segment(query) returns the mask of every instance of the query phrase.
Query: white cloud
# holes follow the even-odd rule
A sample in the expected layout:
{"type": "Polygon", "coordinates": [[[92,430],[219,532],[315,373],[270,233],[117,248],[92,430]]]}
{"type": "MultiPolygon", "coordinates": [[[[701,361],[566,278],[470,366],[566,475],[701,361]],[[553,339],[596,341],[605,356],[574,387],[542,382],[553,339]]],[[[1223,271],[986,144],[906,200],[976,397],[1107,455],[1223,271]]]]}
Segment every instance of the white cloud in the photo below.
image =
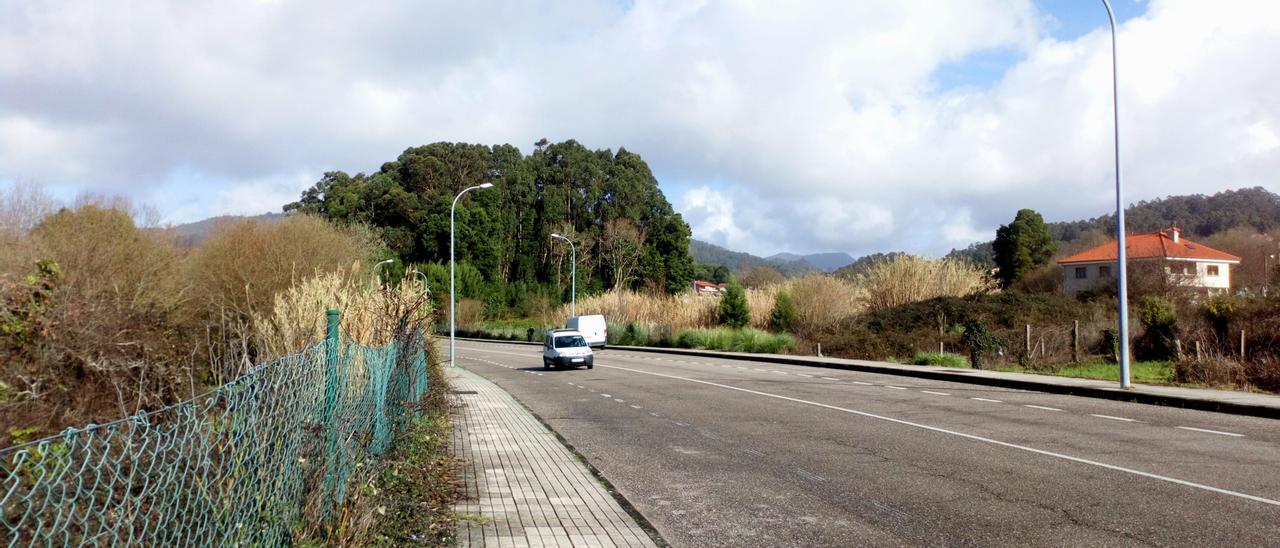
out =
{"type": "MultiPolygon", "coordinates": [[[[1097,30],[1066,42],[1048,36],[1049,20],[1029,0],[881,1],[826,3],[679,1],[511,3],[386,2],[369,5],[281,0],[137,5],[127,10],[97,2],[0,3],[0,177],[171,197],[163,205],[177,216],[276,209],[327,169],[370,171],[407,147],[439,140],[528,145],[542,136],[640,152],[661,175],[691,183],[692,190],[671,198],[700,238],[759,253],[826,250],[943,252],[989,234],[1021,207],[1034,207],[1051,220],[1100,215],[1111,205],[1111,115],[1109,39],[1099,7],[1097,30]],[[1022,59],[991,86],[940,90],[934,76],[939,68],[992,48],[1010,51],[1022,59]],[[185,179],[202,182],[187,194],[175,186],[185,179]]],[[[1127,194],[1132,200],[1253,185],[1275,188],[1280,170],[1280,66],[1269,59],[1280,47],[1280,5],[1266,0],[1219,2],[1152,1],[1146,14],[1123,23],[1120,31],[1121,136],[1127,194]]]]}

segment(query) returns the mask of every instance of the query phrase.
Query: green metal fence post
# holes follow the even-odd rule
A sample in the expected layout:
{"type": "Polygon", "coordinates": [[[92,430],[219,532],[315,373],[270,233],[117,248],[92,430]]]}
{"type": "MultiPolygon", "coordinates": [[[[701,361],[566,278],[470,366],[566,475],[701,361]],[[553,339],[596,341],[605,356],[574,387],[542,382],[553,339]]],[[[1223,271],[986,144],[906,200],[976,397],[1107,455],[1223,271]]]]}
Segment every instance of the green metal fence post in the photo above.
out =
{"type": "Polygon", "coordinates": [[[325,511],[326,518],[336,500],[337,486],[337,468],[339,463],[337,426],[335,420],[338,396],[338,375],[340,344],[339,338],[340,314],[339,309],[328,309],[326,313],[326,355],[325,378],[324,427],[327,439],[325,483],[325,511]]]}

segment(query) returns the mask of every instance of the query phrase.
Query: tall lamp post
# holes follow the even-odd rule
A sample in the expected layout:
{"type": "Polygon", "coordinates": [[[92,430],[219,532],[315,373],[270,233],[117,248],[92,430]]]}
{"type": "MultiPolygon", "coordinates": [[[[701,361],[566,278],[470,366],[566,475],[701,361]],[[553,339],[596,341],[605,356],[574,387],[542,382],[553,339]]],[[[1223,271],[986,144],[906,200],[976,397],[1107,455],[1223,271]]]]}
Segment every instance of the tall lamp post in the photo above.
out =
{"type": "Polygon", "coordinates": [[[1120,167],[1118,103],[1118,88],[1116,42],[1116,26],[1114,14],[1109,0],[1101,0],[1107,12],[1110,24],[1112,57],[1114,160],[1117,222],[1118,294],[1120,361],[1121,373],[1120,377],[1121,388],[1131,388],[1127,283],[1127,261],[1124,206],[1120,167]]]}
{"type": "Polygon", "coordinates": [[[566,241],[570,245],[571,249],[571,317],[576,317],[576,248],[570,239],[557,233],[553,233],[549,236],[566,241]]]}
{"type": "Polygon", "coordinates": [[[472,190],[492,188],[493,183],[485,183],[467,188],[458,193],[452,203],[450,213],[450,367],[454,367],[456,363],[456,310],[455,273],[455,215],[457,202],[464,194],[472,190]]]}

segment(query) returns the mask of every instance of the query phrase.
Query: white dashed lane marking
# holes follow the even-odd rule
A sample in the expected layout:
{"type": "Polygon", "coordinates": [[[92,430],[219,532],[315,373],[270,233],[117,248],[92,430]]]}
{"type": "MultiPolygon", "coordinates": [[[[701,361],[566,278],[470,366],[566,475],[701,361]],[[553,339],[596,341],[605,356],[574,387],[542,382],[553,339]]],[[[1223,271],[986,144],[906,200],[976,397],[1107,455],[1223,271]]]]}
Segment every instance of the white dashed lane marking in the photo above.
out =
{"type": "Polygon", "coordinates": [[[950,394],[948,393],[933,391],[925,390],[921,390],[922,393],[924,393],[941,396],[950,396],[950,394]]]}
{"type": "Polygon", "coordinates": [[[1002,400],[998,400],[985,398],[976,397],[972,397],[969,399],[973,400],[994,403],[1003,403],[1003,401],[1002,400]]]}
{"type": "Polygon", "coordinates": [[[873,383],[857,381],[849,381],[853,384],[867,386],[873,386],[873,383]]]}
{"type": "Polygon", "coordinates": [[[1094,417],[1106,419],[1127,422],[1142,422],[1135,419],[1107,415],[1095,414],[1089,414],[1094,417]]]}
{"type": "Polygon", "coordinates": [[[838,381],[840,379],[828,377],[819,377],[824,380],[834,381],[838,381]]]}
{"type": "Polygon", "coordinates": [[[1234,437],[1246,437],[1242,434],[1212,430],[1193,427],[1182,426],[1178,426],[1175,428],[1186,430],[1213,434],[1229,436],[1234,437]]]}
{"type": "Polygon", "coordinates": [[[883,387],[887,388],[899,390],[908,390],[907,388],[903,387],[896,386],[890,385],[886,385],[883,387]]]}
{"type": "Polygon", "coordinates": [[[1043,406],[1027,404],[1023,406],[1030,408],[1057,412],[1063,410],[1056,408],[1043,406]]]}

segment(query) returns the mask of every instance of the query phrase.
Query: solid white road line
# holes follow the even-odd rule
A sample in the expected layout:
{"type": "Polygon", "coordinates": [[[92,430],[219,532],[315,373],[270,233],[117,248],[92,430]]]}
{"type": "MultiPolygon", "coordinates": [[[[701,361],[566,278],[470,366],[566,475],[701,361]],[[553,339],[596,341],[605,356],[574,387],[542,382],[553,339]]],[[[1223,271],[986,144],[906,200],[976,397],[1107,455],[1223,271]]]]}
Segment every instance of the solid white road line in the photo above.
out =
{"type": "Polygon", "coordinates": [[[1090,414],[1091,416],[1104,419],[1120,421],[1129,422],[1142,422],[1135,419],[1105,415],[1097,414],[1090,414]]]}
{"type": "Polygon", "coordinates": [[[1236,437],[1246,437],[1242,434],[1220,431],[1211,430],[1199,428],[1183,426],[1178,426],[1175,428],[1186,430],[1207,433],[1229,436],[1236,437]]]}
{"type": "Polygon", "coordinates": [[[602,365],[601,367],[695,383],[771,398],[838,411],[897,424],[963,438],[1059,459],[1106,469],[1211,492],[1240,498],[1274,506],[1280,507],[1280,500],[1271,499],[1147,472],[1139,470],[1068,455],[966,433],[852,409],[775,394],[707,381],[622,367],[602,365]]]}
{"type": "Polygon", "coordinates": [[[1024,407],[1044,410],[1051,411],[1062,411],[1061,409],[1037,405],[1025,404],[1024,407]]]}
{"type": "Polygon", "coordinates": [[[941,392],[925,390],[921,390],[922,393],[924,393],[941,396],[950,396],[950,394],[941,392]]]}
{"type": "Polygon", "coordinates": [[[971,397],[970,399],[978,401],[988,402],[995,403],[1003,403],[1003,401],[1002,400],[998,400],[985,398],[975,397],[971,397]]]}

